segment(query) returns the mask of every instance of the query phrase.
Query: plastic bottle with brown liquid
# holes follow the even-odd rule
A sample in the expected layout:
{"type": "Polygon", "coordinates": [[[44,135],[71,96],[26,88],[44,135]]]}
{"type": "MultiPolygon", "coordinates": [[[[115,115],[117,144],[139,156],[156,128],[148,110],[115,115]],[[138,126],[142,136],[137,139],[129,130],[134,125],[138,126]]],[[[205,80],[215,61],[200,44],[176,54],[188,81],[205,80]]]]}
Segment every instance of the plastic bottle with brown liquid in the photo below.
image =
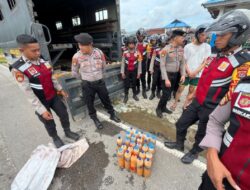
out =
{"type": "Polygon", "coordinates": [[[121,147],[121,148],[123,151],[123,153],[125,153],[127,149],[127,147],[124,142],[121,147]]]}
{"type": "Polygon", "coordinates": [[[127,136],[125,139],[125,143],[127,147],[130,145],[130,140],[127,136]]]}
{"type": "Polygon", "coordinates": [[[136,172],[137,160],[137,156],[134,154],[132,154],[131,159],[131,163],[130,168],[131,172],[137,173],[136,172]]]}
{"type": "Polygon", "coordinates": [[[142,144],[138,143],[136,145],[139,149],[140,151],[142,148],[142,144]]]}
{"type": "Polygon", "coordinates": [[[131,140],[130,142],[130,146],[134,148],[136,144],[135,145],[135,141],[131,140]]]}
{"type": "Polygon", "coordinates": [[[133,148],[134,147],[130,146],[126,149],[132,154],[133,150],[133,148]]]}
{"type": "Polygon", "coordinates": [[[150,177],[151,173],[151,170],[152,162],[148,157],[146,160],[145,158],[144,165],[144,177],[150,177]]]}
{"type": "Polygon", "coordinates": [[[151,141],[148,146],[149,146],[149,152],[153,154],[155,154],[155,146],[151,141]]]}
{"type": "Polygon", "coordinates": [[[131,137],[131,142],[135,142],[136,141],[136,137],[137,136],[133,135],[131,137]]]}
{"type": "Polygon", "coordinates": [[[137,144],[142,144],[142,139],[143,138],[139,137],[137,139],[137,144]]]}
{"type": "Polygon", "coordinates": [[[137,159],[137,175],[142,176],[143,174],[143,161],[139,156],[137,159]]]}
{"type": "Polygon", "coordinates": [[[146,156],[145,152],[143,151],[142,150],[139,154],[139,157],[144,160],[146,156]]]}
{"type": "Polygon", "coordinates": [[[148,146],[149,145],[145,144],[142,146],[142,150],[145,152],[149,151],[148,150],[148,146]]]}
{"type": "Polygon", "coordinates": [[[138,146],[135,146],[133,150],[133,154],[137,156],[139,155],[139,151],[140,151],[138,146]]]}
{"type": "Polygon", "coordinates": [[[117,151],[122,145],[122,137],[119,135],[117,139],[117,151]]]}
{"type": "Polygon", "coordinates": [[[133,135],[135,130],[131,127],[129,131],[131,136],[133,135]]]}
{"type": "Polygon", "coordinates": [[[124,153],[122,148],[119,148],[117,154],[118,160],[118,164],[120,168],[124,168],[125,166],[124,153]]]}
{"type": "Polygon", "coordinates": [[[151,159],[149,160],[153,161],[153,157],[152,153],[148,152],[146,154],[146,159],[151,159]]]}
{"type": "Polygon", "coordinates": [[[125,168],[128,170],[130,170],[131,158],[131,152],[130,154],[129,150],[127,150],[124,155],[125,161],[125,168]]]}

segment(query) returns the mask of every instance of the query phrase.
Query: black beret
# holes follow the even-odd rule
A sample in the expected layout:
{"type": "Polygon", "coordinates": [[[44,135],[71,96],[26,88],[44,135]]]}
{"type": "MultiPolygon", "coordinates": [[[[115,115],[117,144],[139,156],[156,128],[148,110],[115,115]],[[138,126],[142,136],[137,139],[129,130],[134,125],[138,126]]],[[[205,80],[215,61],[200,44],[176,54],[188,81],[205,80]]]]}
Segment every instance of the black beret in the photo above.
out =
{"type": "Polygon", "coordinates": [[[87,33],[81,33],[79,34],[74,36],[74,39],[79,43],[82,45],[91,45],[89,44],[93,43],[93,39],[92,36],[87,33]]]}
{"type": "Polygon", "coordinates": [[[16,39],[16,42],[19,44],[26,45],[24,44],[38,43],[37,39],[30,35],[24,34],[20,34],[22,35],[18,35],[16,39]]]}
{"type": "Polygon", "coordinates": [[[184,35],[187,33],[182,30],[176,30],[172,31],[171,39],[172,38],[173,38],[177,36],[186,36],[184,35]]]}

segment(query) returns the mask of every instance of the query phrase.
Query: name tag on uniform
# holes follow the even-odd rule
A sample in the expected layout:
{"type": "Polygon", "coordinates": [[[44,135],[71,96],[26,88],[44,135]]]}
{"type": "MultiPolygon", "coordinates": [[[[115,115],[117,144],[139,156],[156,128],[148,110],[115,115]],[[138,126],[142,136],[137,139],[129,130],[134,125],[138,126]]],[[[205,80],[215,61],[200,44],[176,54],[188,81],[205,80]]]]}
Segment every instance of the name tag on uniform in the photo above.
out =
{"type": "Polygon", "coordinates": [[[240,94],[238,96],[233,109],[233,112],[239,115],[248,119],[250,119],[250,93],[246,93],[240,92],[240,94]]]}
{"type": "Polygon", "coordinates": [[[223,62],[219,65],[218,70],[222,71],[223,72],[227,69],[230,64],[229,63],[224,61],[225,62],[223,62]]]}
{"type": "Polygon", "coordinates": [[[34,67],[30,67],[28,70],[28,71],[30,74],[31,75],[34,77],[41,75],[40,74],[34,67]]]}

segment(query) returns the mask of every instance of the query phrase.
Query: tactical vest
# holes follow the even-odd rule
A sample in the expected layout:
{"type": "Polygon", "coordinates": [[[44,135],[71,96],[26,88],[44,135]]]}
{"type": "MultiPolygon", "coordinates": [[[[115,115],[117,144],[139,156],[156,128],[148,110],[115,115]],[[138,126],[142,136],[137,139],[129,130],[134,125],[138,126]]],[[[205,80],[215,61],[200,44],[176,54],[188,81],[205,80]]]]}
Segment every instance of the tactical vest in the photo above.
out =
{"type": "Polygon", "coordinates": [[[226,167],[231,173],[233,178],[242,190],[250,190],[250,78],[249,76],[242,79],[239,83],[235,89],[234,93],[232,94],[231,105],[232,112],[230,118],[230,125],[224,135],[220,153],[221,160],[226,167]]]}
{"type": "Polygon", "coordinates": [[[30,85],[30,86],[34,93],[36,95],[43,105],[47,105],[47,101],[48,101],[55,97],[56,93],[53,83],[52,78],[52,69],[51,65],[47,62],[41,59],[40,61],[40,65],[35,65],[28,61],[26,62],[21,58],[18,60],[13,64],[11,66],[10,71],[13,67],[14,68],[22,73],[28,78],[30,85]]]}

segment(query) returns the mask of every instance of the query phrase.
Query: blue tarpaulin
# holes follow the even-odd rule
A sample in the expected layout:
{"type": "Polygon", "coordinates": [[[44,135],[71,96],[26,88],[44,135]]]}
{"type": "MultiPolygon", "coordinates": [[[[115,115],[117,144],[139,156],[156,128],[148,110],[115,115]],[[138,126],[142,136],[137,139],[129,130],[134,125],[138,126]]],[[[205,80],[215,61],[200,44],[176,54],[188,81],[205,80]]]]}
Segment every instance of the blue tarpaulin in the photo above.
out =
{"type": "Polygon", "coordinates": [[[164,27],[167,28],[186,28],[184,27],[189,28],[191,27],[187,24],[183,22],[176,19],[177,20],[175,20],[169,24],[164,27]]]}
{"type": "Polygon", "coordinates": [[[209,0],[204,4],[210,3],[214,3],[226,1],[224,0],[209,0]]]}

